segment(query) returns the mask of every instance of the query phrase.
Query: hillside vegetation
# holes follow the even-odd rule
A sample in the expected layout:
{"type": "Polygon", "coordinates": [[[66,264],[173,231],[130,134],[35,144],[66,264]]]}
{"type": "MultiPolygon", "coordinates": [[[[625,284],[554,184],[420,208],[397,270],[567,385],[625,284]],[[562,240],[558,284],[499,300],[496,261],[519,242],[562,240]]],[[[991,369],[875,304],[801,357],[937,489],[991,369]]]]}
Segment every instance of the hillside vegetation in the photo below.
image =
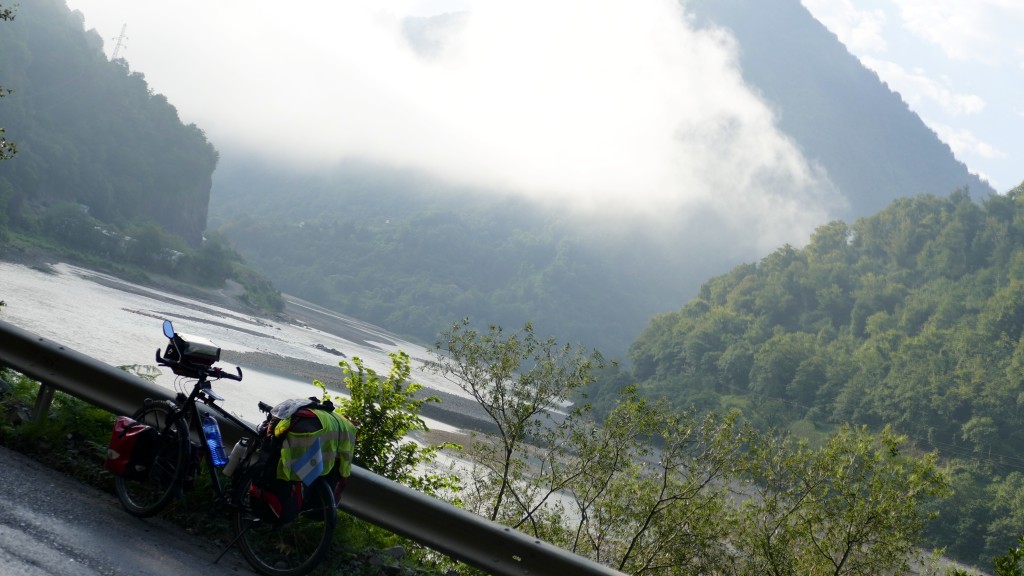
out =
{"type": "MultiPolygon", "coordinates": [[[[15,90],[0,101],[6,138],[18,145],[17,159],[0,166],[0,225],[32,236],[45,236],[105,258],[129,261],[134,265],[219,280],[209,269],[168,267],[169,259],[200,250],[210,211],[210,228],[221,229],[243,258],[286,291],[429,343],[453,319],[469,316],[481,322],[515,326],[532,320],[541,331],[599,348],[612,357],[621,356],[654,314],[679,307],[708,277],[761,254],[738,254],[742,242],[696,226],[670,226],[656,232],[607,230],[607,226],[498,197],[486,190],[469,191],[383,166],[361,166],[352,159],[325,173],[301,172],[242,156],[225,163],[199,126],[182,123],[175,108],[123,60],[107,61],[97,32],[83,30],[84,17],[58,0],[40,0],[21,6],[0,37],[1,87],[15,90]]],[[[898,196],[924,192],[943,195],[964,184],[981,197],[990,193],[877,77],[865,69],[795,0],[687,2],[699,26],[723,26],[735,35],[744,76],[777,112],[779,124],[811,159],[827,170],[852,208],[850,218],[868,215],[898,196]]],[[[435,21],[416,21],[407,26],[422,38],[435,21]]],[[[273,288],[260,290],[273,299],[273,288]]]]}
{"type": "Polygon", "coordinates": [[[223,237],[204,238],[209,197],[218,154],[199,127],[182,123],[175,108],[162,95],[152,92],[141,73],[130,71],[125,60],[108,61],[102,50],[103,41],[95,31],[84,32],[82,14],[69,10],[63,0],[37,0],[6,9],[0,41],[0,85],[3,138],[9,142],[0,155],[0,258],[30,261],[52,257],[81,263],[144,281],[147,272],[167,275],[181,281],[219,288],[230,277],[246,286],[245,302],[258,310],[277,311],[284,307],[278,292],[263,276],[247,266],[223,237]]]}
{"type": "Polygon", "coordinates": [[[374,167],[351,163],[338,169],[339,175],[296,177],[285,175],[260,189],[267,172],[245,170],[218,176],[218,183],[229,178],[242,187],[228,192],[222,186],[211,211],[211,226],[226,235],[250,263],[266,273],[284,291],[430,344],[454,320],[465,317],[512,327],[532,320],[540,331],[621,355],[653,314],[681,304],[677,257],[650,239],[636,234],[628,244],[616,244],[617,235],[541,209],[525,201],[445,188],[423,175],[384,172],[374,167]]]}
{"type": "MultiPolygon", "coordinates": [[[[803,250],[786,245],[755,264],[742,265],[705,283],[697,296],[677,311],[656,316],[630,349],[633,380],[647,397],[666,398],[676,406],[715,411],[737,408],[761,428],[787,429],[812,437],[827,433],[840,423],[866,424],[879,429],[888,424],[924,449],[938,449],[955,471],[957,495],[946,504],[929,534],[934,544],[947,546],[954,557],[975,562],[1011,548],[1024,524],[1024,278],[1024,184],[1009,193],[975,202],[962,190],[945,197],[925,195],[897,200],[881,213],[848,224],[838,221],[820,227],[803,250]]],[[[605,399],[614,387],[610,378],[594,395],[605,399]]]]}
{"type": "Polygon", "coordinates": [[[30,220],[55,203],[72,202],[83,206],[91,216],[108,223],[154,223],[197,247],[205,228],[212,174],[218,161],[218,153],[195,124],[182,124],[175,109],[163,95],[152,93],[142,73],[130,71],[125,60],[108,61],[102,50],[102,40],[95,31],[83,32],[83,15],[68,10],[63,0],[35,0],[16,9],[16,19],[6,24],[0,37],[0,64],[4,86],[15,91],[1,103],[7,136],[18,144],[17,161],[5,163],[0,174],[0,210],[15,224],[30,220]]]}

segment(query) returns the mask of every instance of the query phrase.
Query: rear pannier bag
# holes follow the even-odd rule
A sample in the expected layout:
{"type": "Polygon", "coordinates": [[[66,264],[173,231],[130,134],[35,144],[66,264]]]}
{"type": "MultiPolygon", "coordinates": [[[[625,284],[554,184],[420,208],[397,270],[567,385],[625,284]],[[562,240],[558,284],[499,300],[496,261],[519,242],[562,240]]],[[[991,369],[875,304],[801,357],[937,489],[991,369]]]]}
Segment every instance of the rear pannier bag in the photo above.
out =
{"type": "Polygon", "coordinates": [[[250,508],[255,516],[276,526],[287,524],[296,518],[302,509],[304,487],[299,482],[271,479],[249,485],[249,495],[250,508]]]}
{"type": "Polygon", "coordinates": [[[115,421],[111,438],[108,447],[104,467],[113,474],[129,480],[142,480],[147,478],[155,458],[158,442],[158,433],[156,429],[125,416],[118,416],[115,421]]]}
{"type": "Polygon", "coordinates": [[[306,508],[317,505],[317,497],[304,498],[306,489],[319,475],[326,478],[337,500],[350,472],[356,429],[346,418],[322,408],[317,402],[303,399],[282,402],[270,412],[274,417],[260,429],[267,437],[256,465],[256,475],[249,491],[249,500],[253,513],[264,520],[280,525],[291,521],[306,508]]]}
{"type": "Polygon", "coordinates": [[[315,408],[298,410],[288,418],[277,423],[274,432],[275,436],[282,439],[281,455],[277,469],[277,478],[303,481],[307,486],[318,476],[326,476],[331,483],[337,499],[341,485],[350,474],[357,432],[356,427],[345,417],[330,411],[315,408]]]}
{"type": "Polygon", "coordinates": [[[248,489],[248,496],[251,510],[255,516],[276,526],[286,524],[297,518],[302,506],[303,488],[301,482],[282,480],[276,477],[277,462],[280,458],[281,439],[269,438],[266,442],[255,463],[253,480],[248,489]]]}

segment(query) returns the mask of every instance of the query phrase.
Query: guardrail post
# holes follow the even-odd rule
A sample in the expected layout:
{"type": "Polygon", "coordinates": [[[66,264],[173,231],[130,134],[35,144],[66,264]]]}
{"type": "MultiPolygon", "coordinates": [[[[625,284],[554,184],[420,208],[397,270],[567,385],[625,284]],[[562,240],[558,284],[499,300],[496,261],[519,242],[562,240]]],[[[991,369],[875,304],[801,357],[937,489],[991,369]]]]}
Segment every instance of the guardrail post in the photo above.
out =
{"type": "Polygon", "coordinates": [[[32,415],[32,421],[39,422],[46,415],[54,397],[55,388],[41,381],[32,415]]]}

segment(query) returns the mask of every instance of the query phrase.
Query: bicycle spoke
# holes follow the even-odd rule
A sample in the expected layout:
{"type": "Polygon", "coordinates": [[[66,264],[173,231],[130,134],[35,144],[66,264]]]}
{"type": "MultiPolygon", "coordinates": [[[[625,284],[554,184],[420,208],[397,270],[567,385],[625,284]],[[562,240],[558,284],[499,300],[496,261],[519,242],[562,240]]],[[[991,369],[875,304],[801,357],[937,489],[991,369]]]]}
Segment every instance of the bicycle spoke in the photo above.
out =
{"type": "Polygon", "coordinates": [[[183,426],[172,426],[165,435],[162,430],[170,414],[170,408],[163,404],[150,404],[137,412],[132,418],[160,430],[157,453],[148,475],[140,480],[131,480],[120,477],[115,478],[115,491],[123,507],[131,514],[142,517],[152,516],[164,508],[180,488],[181,474],[189,451],[187,432],[183,426]]]}
{"type": "Polygon", "coordinates": [[[236,529],[239,534],[238,542],[246,558],[257,571],[268,576],[300,576],[312,570],[327,555],[337,520],[336,511],[331,491],[325,482],[319,480],[308,488],[303,510],[292,522],[281,524],[256,517],[251,511],[248,500],[248,487],[252,481],[247,479],[240,490],[244,511],[236,513],[236,529]]]}

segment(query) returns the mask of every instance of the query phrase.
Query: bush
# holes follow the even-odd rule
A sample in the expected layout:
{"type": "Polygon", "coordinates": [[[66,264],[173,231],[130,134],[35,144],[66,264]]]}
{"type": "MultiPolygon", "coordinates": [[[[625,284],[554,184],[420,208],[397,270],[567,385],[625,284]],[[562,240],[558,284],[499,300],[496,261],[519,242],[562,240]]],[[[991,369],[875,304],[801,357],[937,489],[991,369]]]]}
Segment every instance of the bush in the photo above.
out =
{"type": "Polygon", "coordinates": [[[89,484],[106,487],[110,476],[102,469],[114,417],[108,412],[61,392],[55,392],[50,409],[40,420],[32,420],[32,408],[40,389],[39,383],[11,370],[0,370],[0,378],[9,384],[9,389],[0,400],[0,444],[27,454],[56,469],[89,484]]]}
{"type": "Polygon", "coordinates": [[[336,396],[331,398],[325,385],[319,381],[313,381],[322,391],[324,400],[331,399],[339,408],[339,412],[354,422],[360,428],[353,462],[374,473],[432,495],[442,490],[458,491],[458,483],[454,474],[443,474],[425,471],[434,464],[439,451],[446,447],[462,448],[455,445],[446,443],[434,446],[423,446],[408,438],[411,433],[428,431],[427,425],[419,415],[420,409],[425,402],[441,402],[436,396],[416,397],[422,386],[410,381],[410,360],[408,354],[400,352],[388,354],[393,363],[389,374],[383,378],[373,370],[366,367],[358,357],[353,357],[351,365],[346,360],[339,363],[345,374],[343,382],[349,392],[350,397],[336,396]]]}

